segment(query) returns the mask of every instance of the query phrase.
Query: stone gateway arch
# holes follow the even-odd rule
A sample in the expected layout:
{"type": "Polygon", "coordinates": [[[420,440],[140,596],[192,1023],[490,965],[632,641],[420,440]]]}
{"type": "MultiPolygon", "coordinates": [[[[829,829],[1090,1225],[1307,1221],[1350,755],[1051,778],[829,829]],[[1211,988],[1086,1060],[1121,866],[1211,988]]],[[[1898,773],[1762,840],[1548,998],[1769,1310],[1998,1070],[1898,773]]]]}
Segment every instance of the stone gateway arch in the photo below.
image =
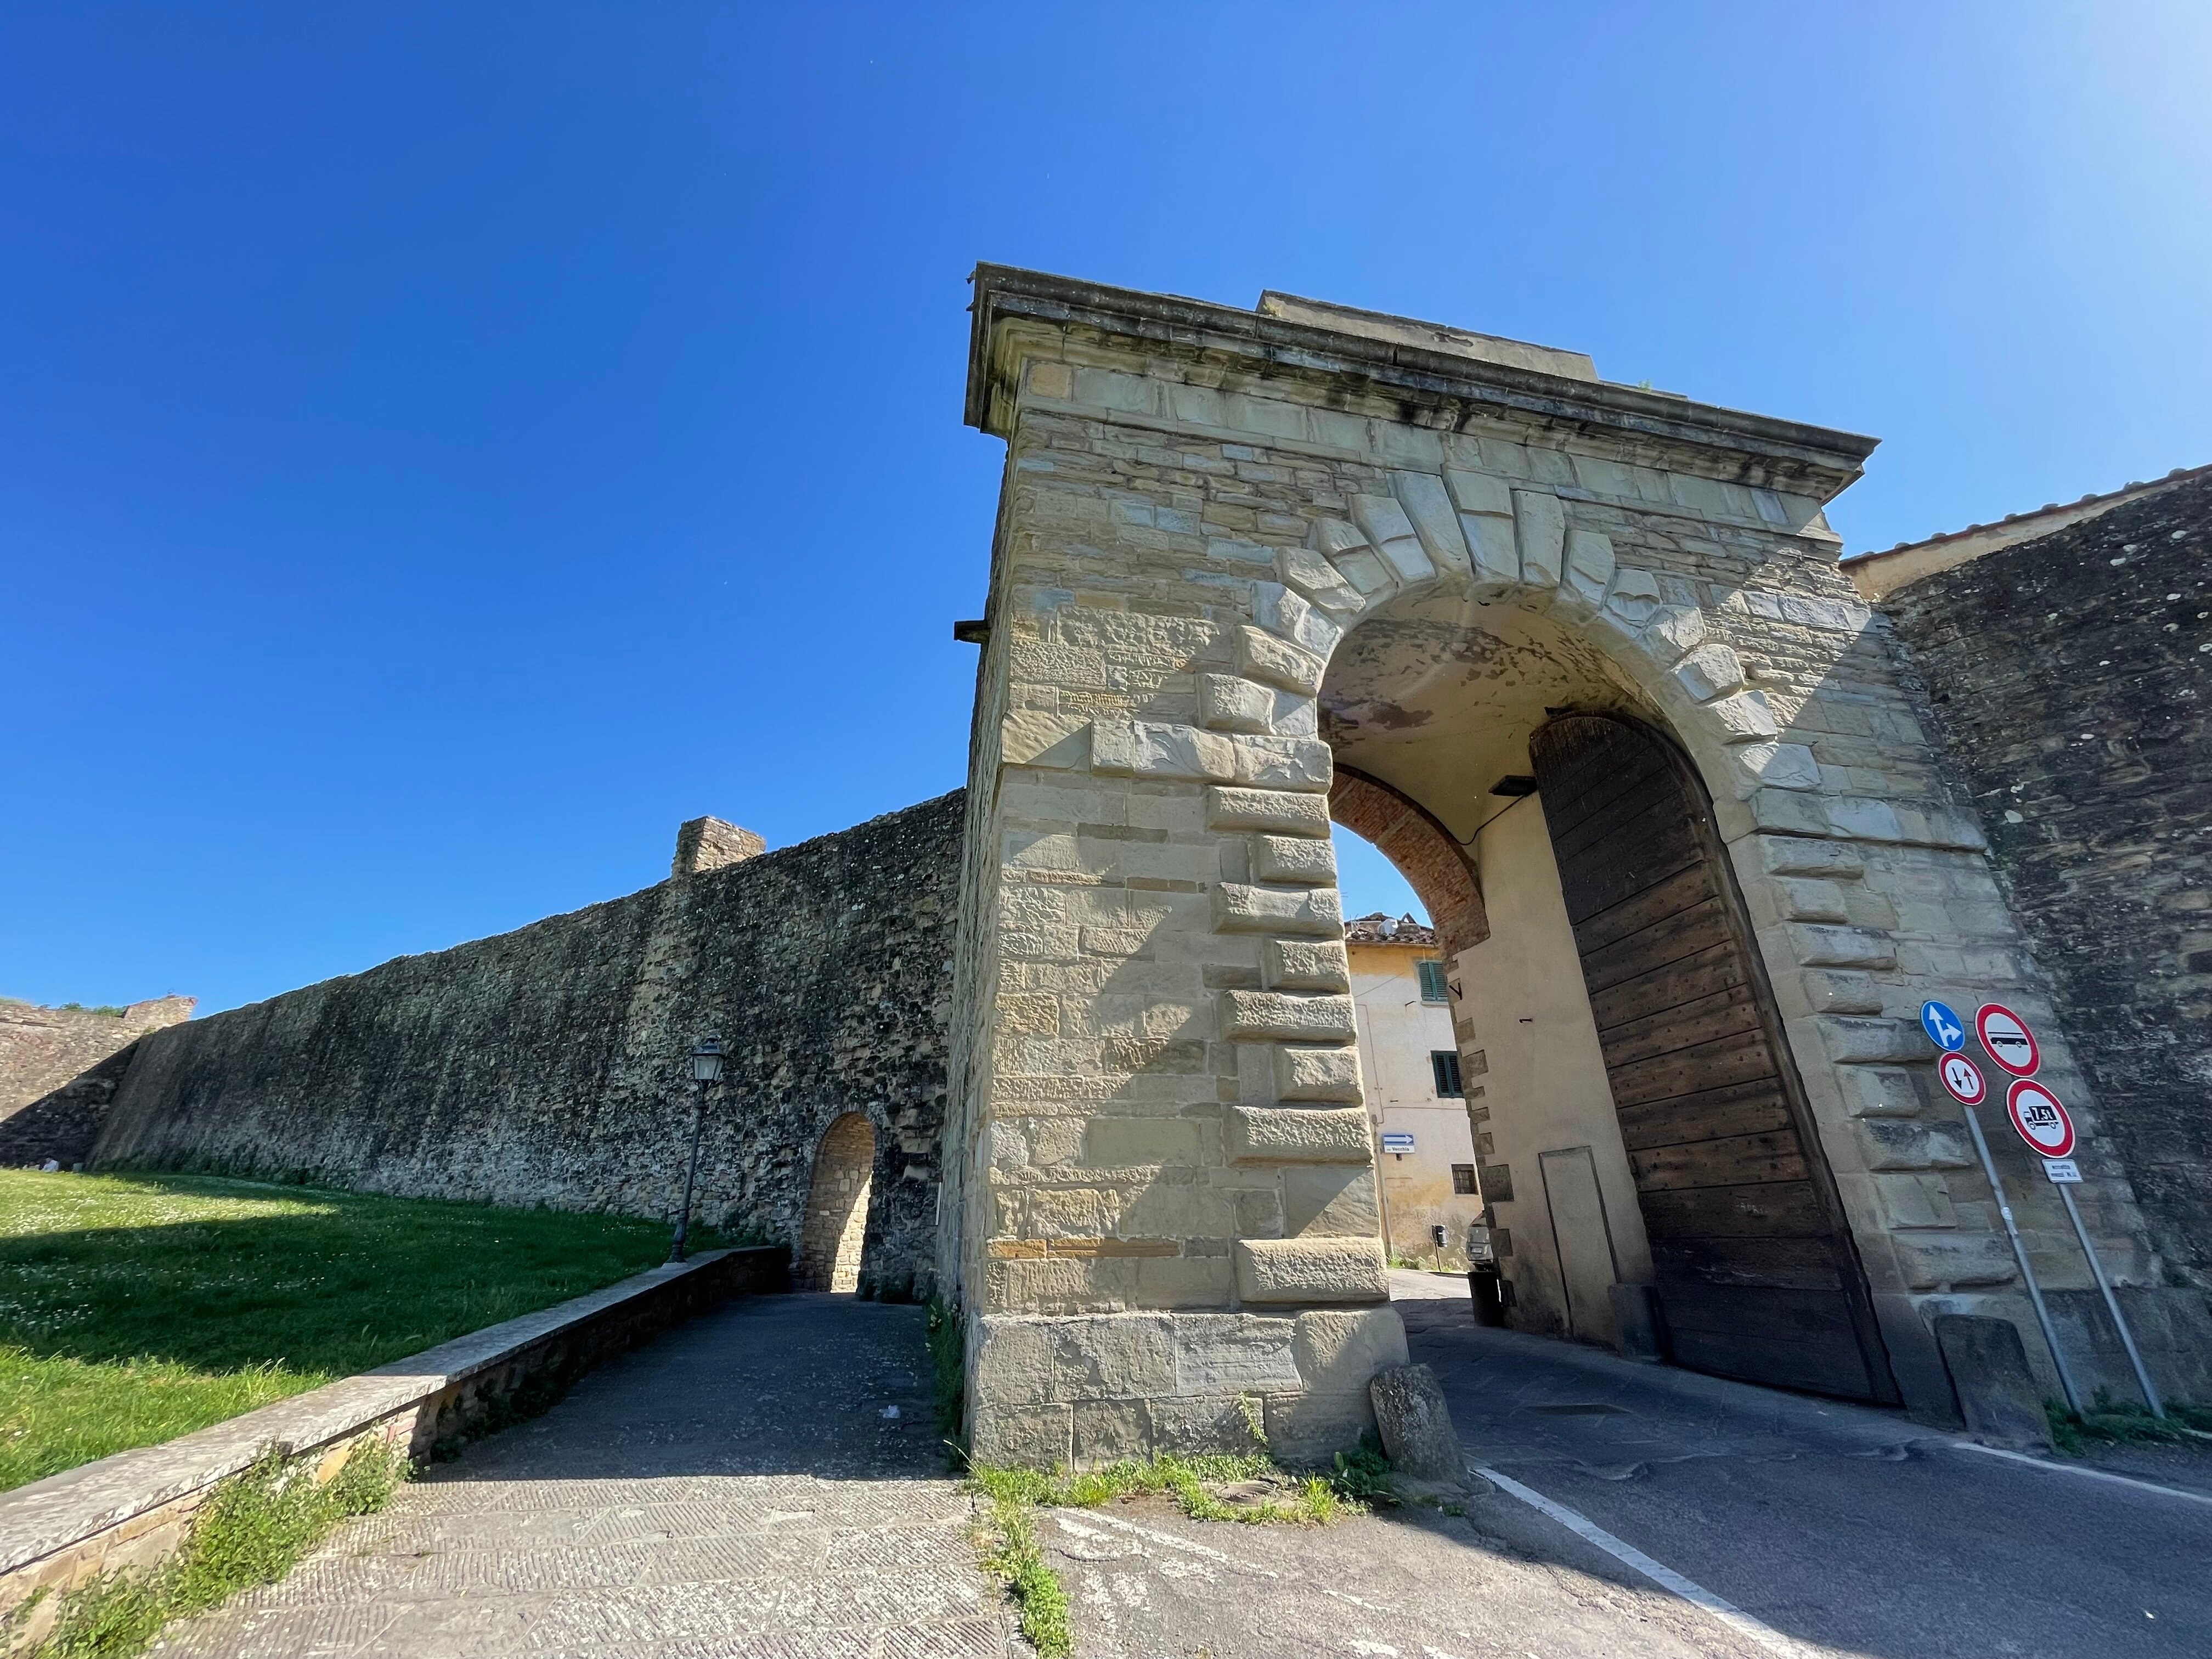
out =
{"type": "MultiPolygon", "coordinates": [[[[1387,1285],[1329,832],[1333,816],[1378,842],[1427,897],[1445,942],[1483,1194],[1524,1328],[1611,1340],[1625,1297],[1654,1300],[1683,1364],[1951,1416],[1953,1395],[1925,1316],[2012,1309],[2014,1264],[1990,1211],[1949,1188],[1971,1154],[1929,1076],[1917,1004],[1996,998],[2057,1022],[1988,866],[1979,827],[1953,799],[1886,638],[1842,573],[1823,506],[1857,477],[1873,441],[1600,380],[1589,358],[1270,294],[1251,312],[985,265],[976,271],[967,418],[1007,446],[972,730],[938,1274],[966,1310],[972,1448],[979,1461],[1086,1464],[1161,1450],[1249,1447],[1255,1421],[1280,1455],[1325,1456],[1368,1425],[1367,1381],[1406,1352],[1387,1285]]],[[[2118,1261],[2142,1233],[2125,1180],[2106,1175],[2092,1204],[2118,1261]]]]}

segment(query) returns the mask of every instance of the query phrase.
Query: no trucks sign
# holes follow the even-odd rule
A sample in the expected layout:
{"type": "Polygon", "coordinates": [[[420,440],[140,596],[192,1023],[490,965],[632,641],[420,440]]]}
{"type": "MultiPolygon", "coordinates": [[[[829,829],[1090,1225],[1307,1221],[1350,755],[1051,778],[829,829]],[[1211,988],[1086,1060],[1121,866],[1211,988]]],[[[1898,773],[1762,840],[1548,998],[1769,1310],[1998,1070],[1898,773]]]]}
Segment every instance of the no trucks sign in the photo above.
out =
{"type": "Polygon", "coordinates": [[[2057,1096],[2041,1084],[2024,1079],[2011,1084],[2007,1097],[2007,1110],[2016,1130],[2039,1154],[2047,1159],[2064,1159],[2072,1156],[2077,1139],[2069,1114],[2057,1096]]]}

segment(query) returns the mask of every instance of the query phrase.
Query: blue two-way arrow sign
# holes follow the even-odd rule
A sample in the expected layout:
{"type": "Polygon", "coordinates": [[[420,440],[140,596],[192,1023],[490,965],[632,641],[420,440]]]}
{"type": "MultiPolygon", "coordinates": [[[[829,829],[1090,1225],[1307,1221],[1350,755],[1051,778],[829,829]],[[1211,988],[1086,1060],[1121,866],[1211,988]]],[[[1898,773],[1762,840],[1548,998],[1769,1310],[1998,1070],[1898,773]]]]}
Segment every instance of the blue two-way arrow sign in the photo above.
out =
{"type": "Polygon", "coordinates": [[[1957,1052],[1964,1048],[1966,1030],[1962,1019],[1952,1008],[1940,1001],[1929,1000],[1923,1003],[1920,1017],[1924,1030],[1939,1048],[1948,1052],[1957,1052]]]}

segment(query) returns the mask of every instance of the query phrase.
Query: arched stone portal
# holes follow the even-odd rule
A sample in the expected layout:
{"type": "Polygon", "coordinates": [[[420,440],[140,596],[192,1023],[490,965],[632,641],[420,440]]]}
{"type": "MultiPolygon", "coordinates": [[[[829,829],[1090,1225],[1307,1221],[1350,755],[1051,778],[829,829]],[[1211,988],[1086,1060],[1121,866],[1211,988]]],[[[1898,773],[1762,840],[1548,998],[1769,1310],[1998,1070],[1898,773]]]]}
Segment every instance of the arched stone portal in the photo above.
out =
{"type": "Polygon", "coordinates": [[[799,1290],[849,1292],[857,1289],[868,1214],[875,1149],[875,1132],[866,1113],[850,1111],[836,1118],[823,1134],[816,1155],[794,1283],[799,1290]]]}
{"type": "MultiPolygon", "coordinates": [[[[1491,948],[1516,903],[1569,965],[1530,982],[1583,1022],[1569,1056],[1619,1139],[1540,795],[1492,793],[1504,776],[1532,776],[1528,739],[1559,710],[1626,714],[1672,734],[1712,804],[1712,833],[1742,890],[1750,947],[1774,990],[1776,1042],[1796,1070],[1899,1388],[1929,1418],[1954,1411],[1924,1315],[1933,1308],[2025,1313],[1954,1115],[1935,1103],[1917,1002],[1996,997],[2057,1024],[1986,866],[1978,826],[1951,801],[1885,641],[1840,573],[1821,506],[1856,477],[1871,441],[1599,380],[1587,358],[1269,295],[1256,313],[984,266],[977,271],[969,419],[1009,442],[979,679],[953,1023],[941,1273],[967,1314],[972,1452],[983,1461],[1085,1464],[1162,1449],[1248,1446],[1255,1401],[1279,1455],[1325,1457],[1368,1423],[1367,1380],[1406,1352],[1384,1272],[1328,833],[1336,758],[1416,804],[1475,860],[1491,948]],[[1363,651],[1433,642],[1413,672],[1376,672],[1348,700],[1363,651]],[[1465,690],[1468,720],[1448,744],[1431,686],[1465,690]],[[1494,882],[1492,860],[1549,878],[1494,882]]],[[[1632,1172],[1606,1163],[1597,1130],[1515,1180],[1577,1181],[1624,1222],[1640,1214],[1632,1172]]],[[[2125,1179],[2106,1173],[2094,1212],[2137,1234],[2125,1179]]]]}

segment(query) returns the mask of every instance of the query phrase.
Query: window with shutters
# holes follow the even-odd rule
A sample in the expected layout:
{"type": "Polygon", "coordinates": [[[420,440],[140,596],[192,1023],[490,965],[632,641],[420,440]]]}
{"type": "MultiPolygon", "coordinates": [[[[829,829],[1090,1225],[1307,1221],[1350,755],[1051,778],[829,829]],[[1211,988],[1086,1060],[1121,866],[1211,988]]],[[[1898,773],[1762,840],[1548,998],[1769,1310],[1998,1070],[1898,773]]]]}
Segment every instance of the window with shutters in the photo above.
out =
{"type": "Polygon", "coordinates": [[[1449,1000],[1444,963],[1441,960],[1424,959],[1416,963],[1419,977],[1421,1000],[1426,1003],[1446,1003],[1449,1000]]]}
{"type": "Polygon", "coordinates": [[[1471,1196],[1478,1192],[1474,1165],[1468,1164],[1455,1164],[1451,1166],[1454,1194],[1471,1196]]]}
{"type": "Polygon", "coordinates": [[[1460,1058],[1455,1050],[1431,1051],[1431,1060],[1436,1094],[1440,1097],[1462,1097],[1464,1092],[1461,1076],[1460,1058]]]}

